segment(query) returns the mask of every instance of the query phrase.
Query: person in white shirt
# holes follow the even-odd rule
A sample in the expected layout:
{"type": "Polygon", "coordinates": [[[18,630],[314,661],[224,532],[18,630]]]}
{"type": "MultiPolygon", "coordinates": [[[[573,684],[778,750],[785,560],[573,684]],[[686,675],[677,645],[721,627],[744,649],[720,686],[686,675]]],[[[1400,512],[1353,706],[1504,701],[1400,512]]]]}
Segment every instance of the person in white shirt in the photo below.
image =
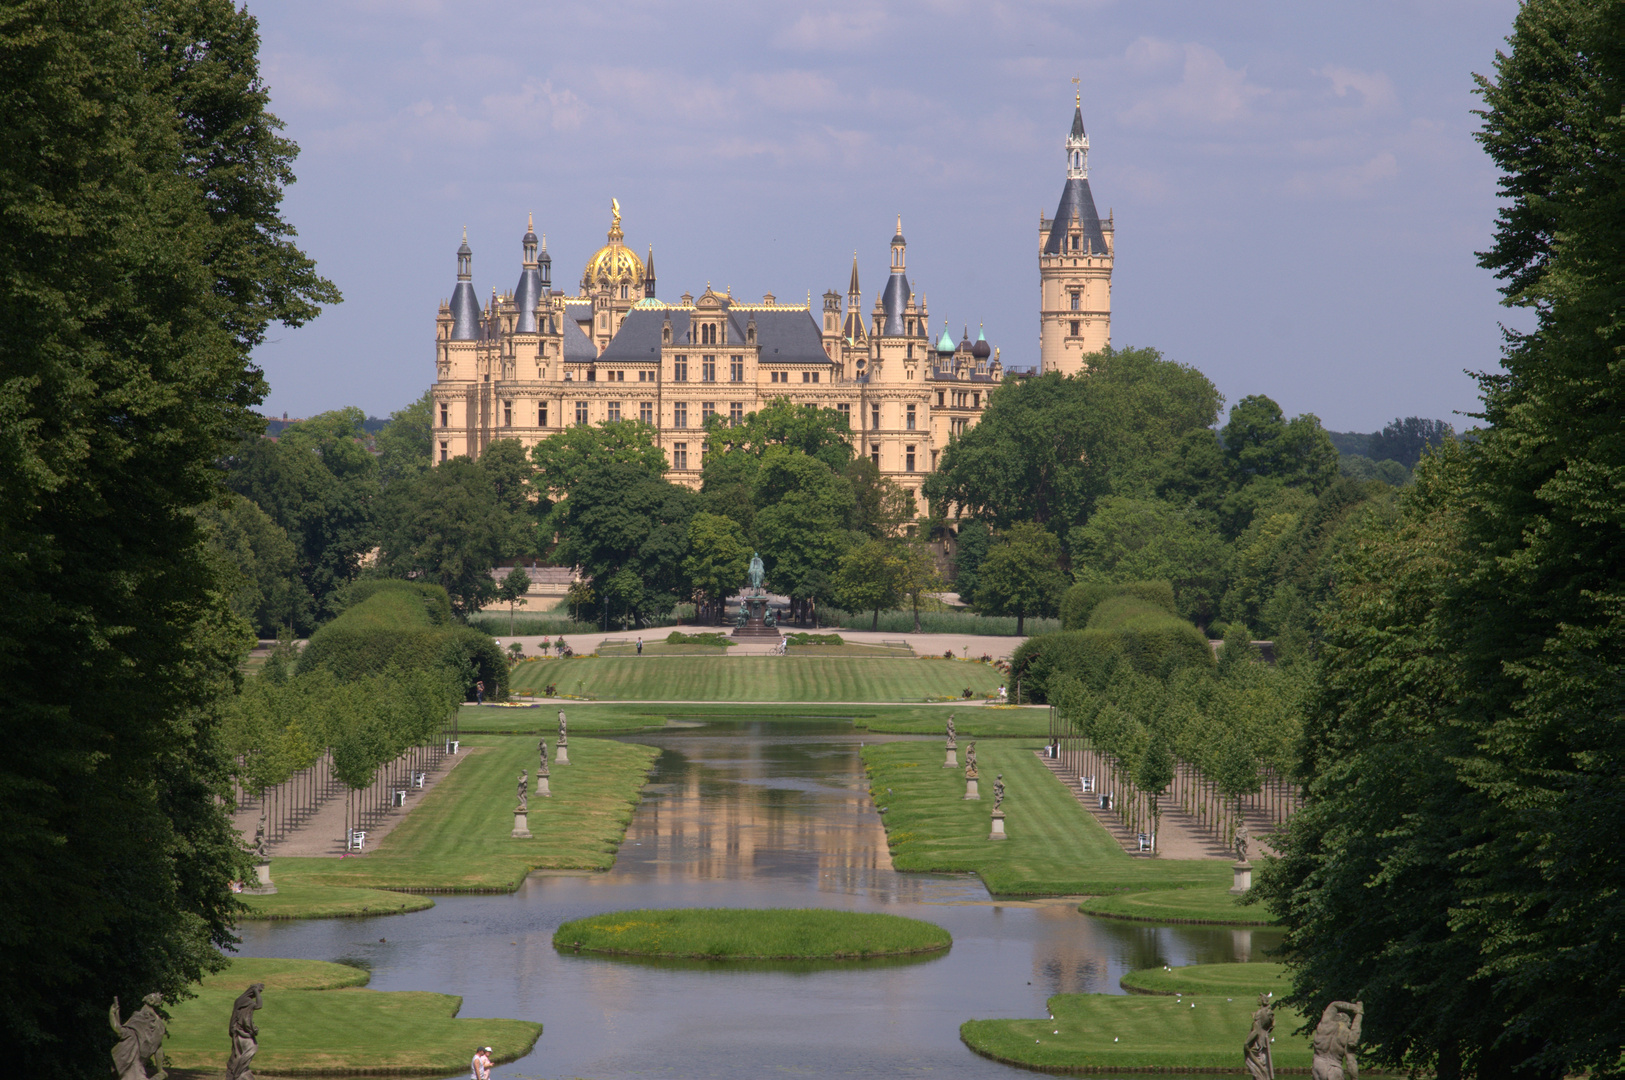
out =
{"type": "Polygon", "coordinates": [[[472,1060],[471,1080],[489,1080],[490,1075],[492,1047],[486,1046],[477,1049],[472,1060]]]}

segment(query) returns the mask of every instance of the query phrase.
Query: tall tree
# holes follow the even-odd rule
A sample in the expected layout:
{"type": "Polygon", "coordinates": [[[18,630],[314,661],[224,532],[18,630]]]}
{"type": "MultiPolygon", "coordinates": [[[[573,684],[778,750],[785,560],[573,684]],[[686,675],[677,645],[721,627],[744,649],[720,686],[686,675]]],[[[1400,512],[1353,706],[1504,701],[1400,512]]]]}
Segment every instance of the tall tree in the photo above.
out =
{"type": "Polygon", "coordinates": [[[1054,615],[1067,582],[1059,564],[1061,553],[1059,541],[1050,533],[1033,523],[1019,522],[1006,531],[1001,542],[990,551],[978,574],[979,583],[975,599],[976,609],[984,614],[1016,616],[1018,636],[1025,632],[1025,617],[1054,615]]]}
{"type": "Polygon", "coordinates": [[[421,397],[404,408],[391,413],[389,421],[377,433],[374,444],[378,454],[380,482],[385,486],[398,480],[415,479],[430,468],[433,443],[432,389],[425,391],[421,397]]]}
{"type": "Polygon", "coordinates": [[[614,594],[623,606],[631,602],[635,615],[665,614],[690,591],[683,570],[690,522],[696,511],[697,496],[689,490],[652,474],[639,463],[605,460],[587,468],[560,509],[562,544],[558,558],[581,568],[592,580],[600,601],[607,603],[609,578],[625,569],[632,572],[643,585],[634,597],[623,581],[614,594]]]}
{"type": "Polygon", "coordinates": [[[688,529],[688,554],[683,567],[706,617],[714,620],[721,617],[723,602],[744,584],[748,572],[751,550],[740,527],[730,518],[702,511],[694,514],[688,529]]]}
{"type": "Polygon", "coordinates": [[[1392,460],[1408,469],[1414,468],[1423,453],[1455,436],[1453,426],[1447,422],[1411,416],[1396,419],[1369,437],[1367,456],[1374,461],[1392,460]]]}
{"type": "Polygon", "coordinates": [[[237,911],[228,884],[244,867],[227,814],[226,759],[219,742],[219,702],[233,681],[248,627],[233,616],[194,509],[217,494],[217,461],[255,420],[248,410],[265,392],[249,354],[271,321],[300,324],[337,296],[292,244],[279,207],[295,148],[279,136],[257,73],[255,21],[226,2],[156,3],[73,0],[11,5],[0,25],[0,214],[0,312],[0,570],[7,596],[0,608],[0,730],[8,750],[0,775],[0,1023],[10,1038],[9,1066],[20,1073],[96,1077],[108,1069],[107,1005],[160,990],[173,998],[221,960],[237,911]]]}
{"type": "Polygon", "coordinates": [[[708,429],[706,451],[708,457],[731,452],[742,452],[760,458],[771,447],[780,447],[818,459],[832,470],[842,470],[853,457],[850,426],[845,416],[835,409],[793,403],[786,396],[774,399],[759,411],[745,415],[742,423],[735,425],[714,424],[708,429]]]}
{"type": "Polygon", "coordinates": [[[1531,0],[1522,5],[1494,76],[1479,83],[1486,107],[1480,139],[1502,173],[1503,204],[1494,245],[1480,260],[1501,278],[1507,303],[1533,309],[1534,331],[1509,334],[1500,371],[1480,376],[1487,428],[1421,462],[1416,490],[1405,493],[1398,537],[1370,536],[1339,585],[1316,752],[1309,761],[1310,800],[1270,891],[1289,928],[1287,946],[1300,1002],[1366,985],[1368,1038],[1382,1061],[1458,1076],[1555,1078],[1570,1074],[1618,1075],[1625,1038],[1625,864],[1613,856],[1625,819],[1625,522],[1619,510],[1625,448],[1619,434],[1625,396],[1619,360],[1625,333],[1618,311],[1625,288],[1625,3],[1531,0]],[[1385,777],[1384,807],[1359,806],[1361,777],[1385,777]],[[1337,949],[1316,943],[1335,926],[1337,949]]]}
{"type": "Polygon", "coordinates": [[[490,483],[505,524],[502,552],[504,558],[517,558],[535,553],[539,545],[532,501],[534,468],[522,443],[516,439],[498,439],[491,442],[475,462],[490,483]]]}
{"type": "Polygon", "coordinates": [[[871,610],[873,614],[871,630],[878,630],[878,615],[882,609],[889,610],[897,606],[903,595],[900,579],[902,567],[893,543],[878,539],[871,539],[842,555],[832,583],[834,600],[851,611],[871,610]]]}
{"type": "Polygon", "coordinates": [[[491,572],[501,556],[509,525],[486,473],[466,458],[458,457],[438,465],[413,482],[397,483],[387,490],[381,515],[379,567],[390,576],[427,581],[442,586],[450,597],[454,613],[465,618],[496,598],[499,588],[491,572]]]}

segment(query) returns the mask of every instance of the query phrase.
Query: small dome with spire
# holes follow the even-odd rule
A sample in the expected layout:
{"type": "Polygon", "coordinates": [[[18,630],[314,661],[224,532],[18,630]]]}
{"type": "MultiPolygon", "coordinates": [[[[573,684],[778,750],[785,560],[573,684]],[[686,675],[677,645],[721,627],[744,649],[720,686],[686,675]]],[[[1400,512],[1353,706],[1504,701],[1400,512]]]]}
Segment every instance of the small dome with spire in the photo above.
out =
{"type": "Polygon", "coordinates": [[[944,320],[944,329],[936,346],[936,351],[945,354],[951,354],[955,350],[955,346],[947,327],[946,320],[944,320]]]}
{"type": "Polygon", "coordinates": [[[972,355],[979,360],[985,360],[991,355],[991,349],[985,337],[985,330],[979,327],[979,335],[972,347],[972,355]]]}
{"type": "Polygon", "coordinates": [[[645,269],[642,261],[624,242],[618,200],[612,199],[612,224],[607,237],[608,242],[596,252],[586,265],[582,280],[582,290],[589,293],[595,286],[623,284],[641,290],[645,279],[645,269]]]}

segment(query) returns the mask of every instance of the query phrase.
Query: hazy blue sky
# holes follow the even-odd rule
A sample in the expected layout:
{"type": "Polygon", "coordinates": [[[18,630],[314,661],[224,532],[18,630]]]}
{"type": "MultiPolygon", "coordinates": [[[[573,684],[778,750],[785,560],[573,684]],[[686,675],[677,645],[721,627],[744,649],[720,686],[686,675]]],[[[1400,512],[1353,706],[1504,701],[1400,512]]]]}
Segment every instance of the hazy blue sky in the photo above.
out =
{"type": "Polygon", "coordinates": [[[249,0],[261,22],[263,70],[278,114],[302,149],[285,211],[346,300],[300,331],[278,329],[258,354],[273,387],[266,410],[301,415],[350,403],[381,416],[419,396],[432,379],[434,313],[455,282],[454,252],[467,225],[479,294],[515,286],[527,211],[548,235],[556,285],[575,290],[585,261],[604,240],[611,196],[620,198],[629,245],[654,245],[661,298],[730,285],[739,297],[802,298],[845,286],[856,247],[868,305],[883,282],[895,216],[902,213],[910,276],[939,326],[983,325],[1009,365],[1036,364],[1038,214],[1056,210],[1076,75],[1091,143],[1091,182],[1101,213],[1116,212],[1113,343],[1152,346],[1209,374],[1229,400],[1267,392],[1290,413],[1314,412],[1333,430],[1370,430],[1401,414],[1446,418],[1477,403],[1465,370],[1494,367],[1506,310],[1472,254],[1488,245],[1496,206],[1495,173],[1476,145],[1472,72],[1488,73],[1517,7],[1507,0],[1367,0],[1361,3],[728,3],[458,3],[435,0],[249,0]]]}

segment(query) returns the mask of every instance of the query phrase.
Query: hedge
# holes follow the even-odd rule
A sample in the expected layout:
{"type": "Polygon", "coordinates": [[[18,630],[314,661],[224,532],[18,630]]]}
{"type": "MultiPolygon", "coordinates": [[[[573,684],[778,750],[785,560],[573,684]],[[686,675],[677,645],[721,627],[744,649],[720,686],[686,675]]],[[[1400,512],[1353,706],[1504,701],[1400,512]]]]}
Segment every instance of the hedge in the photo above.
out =
{"type": "Polygon", "coordinates": [[[1176,669],[1191,666],[1210,666],[1215,662],[1205,634],[1192,624],[1170,614],[1173,593],[1164,581],[1112,587],[1114,593],[1097,597],[1084,595],[1074,606],[1074,613],[1089,599],[1087,627],[1034,636],[1017,648],[1011,660],[1011,679],[1021,678],[1023,696],[1039,702],[1046,701],[1050,680],[1059,675],[1070,675],[1089,687],[1102,687],[1119,664],[1128,663],[1141,673],[1164,679],[1176,669]]]}
{"type": "Polygon", "coordinates": [[[1157,580],[1111,584],[1095,582],[1081,582],[1073,585],[1064,593],[1060,607],[1060,621],[1062,630],[1078,630],[1088,627],[1094,611],[1102,602],[1115,597],[1136,597],[1161,609],[1170,615],[1178,615],[1172,584],[1167,581],[1157,580]]]}
{"type": "Polygon", "coordinates": [[[299,660],[300,673],[324,666],[342,681],[352,681],[393,669],[418,670],[441,665],[456,673],[465,684],[462,691],[471,698],[476,680],[484,680],[489,700],[505,700],[508,692],[508,661],[490,634],[452,623],[449,600],[440,586],[385,579],[358,582],[345,591],[343,612],[313,633],[299,660]]]}

